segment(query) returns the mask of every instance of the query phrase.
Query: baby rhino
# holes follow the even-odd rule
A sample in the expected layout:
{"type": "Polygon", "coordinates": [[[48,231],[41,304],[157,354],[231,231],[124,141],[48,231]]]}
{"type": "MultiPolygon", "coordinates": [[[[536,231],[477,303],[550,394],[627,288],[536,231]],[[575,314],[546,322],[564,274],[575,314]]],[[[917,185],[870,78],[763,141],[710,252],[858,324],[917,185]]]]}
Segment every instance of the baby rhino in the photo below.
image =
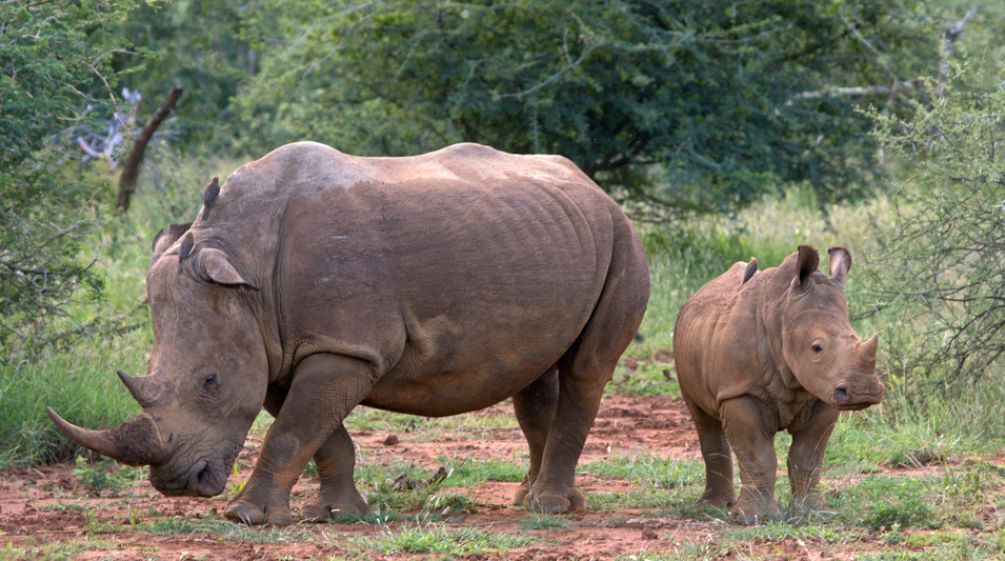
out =
{"type": "Polygon", "coordinates": [[[776,432],[789,430],[793,439],[787,462],[794,507],[812,508],[826,444],[840,411],[862,409],[881,401],[884,389],[875,372],[878,336],[865,341],[858,337],[849,322],[843,282],[851,266],[851,256],[843,247],[830,248],[829,277],[818,271],[819,255],[812,247],[801,246],[778,266],[757,274],[756,259],[747,264],[738,263],[695,293],[679,312],[674,334],[675,361],[683,397],[695,422],[706,467],[706,488],[700,500],[718,507],[730,507],[733,520],[748,524],[780,517],[780,509],[773,496],[777,466],[773,443],[776,432]],[[741,493],[737,502],[733,486],[731,448],[736,453],[741,473],[741,493]]]}

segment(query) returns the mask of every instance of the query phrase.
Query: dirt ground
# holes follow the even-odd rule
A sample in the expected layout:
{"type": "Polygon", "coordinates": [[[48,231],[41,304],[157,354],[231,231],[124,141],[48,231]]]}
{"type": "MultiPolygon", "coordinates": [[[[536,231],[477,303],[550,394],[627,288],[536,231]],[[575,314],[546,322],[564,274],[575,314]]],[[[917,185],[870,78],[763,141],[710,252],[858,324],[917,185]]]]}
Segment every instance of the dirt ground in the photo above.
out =
{"type": "MultiPolygon", "coordinates": [[[[438,553],[387,555],[357,546],[360,536],[378,537],[399,528],[416,527],[416,522],[325,524],[300,523],[284,529],[236,529],[223,535],[204,531],[157,533],[130,528],[163,520],[220,520],[228,494],[213,499],[169,498],[159,495],[145,480],[137,481],[117,497],[89,497],[81,492],[71,464],[0,473],[0,553],[46,546],[53,557],[62,551],[68,559],[136,559],[183,560],[388,558],[444,558],[438,553]],[[68,503],[78,503],[76,508],[61,508],[68,503]]],[[[657,551],[671,555],[685,545],[714,544],[725,523],[709,516],[702,519],[665,516],[639,510],[576,513],[565,518],[565,527],[554,529],[526,529],[522,523],[528,515],[522,509],[509,505],[518,483],[488,482],[474,486],[447,490],[471,498],[473,513],[450,515],[445,524],[451,528],[472,528],[539,538],[530,545],[498,552],[458,556],[467,559],[546,560],[569,559],[606,559],[657,551]]],[[[580,463],[604,459],[612,455],[657,454],[661,457],[699,459],[697,440],[683,402],[660,396],[615,395],[606,397],[580,463]]],[[[442,458],[509,461],[523,453],[526,445],[518,429],[492,429],[486,439],[448,437],[438,441],[420,441],[421,432],[398,434],[399,443],[388,447],[386,431],[353,431],[361,462],[388,463],[400,459],[432,469],[442,458]]],[[[810,559],[853,558],[803,539],[783,539],[749,545],[759,558],[810,559]]],[[[585,494],[631,491],[631,482],[580,475],[577,481],[585,494]]],[[[316,496],[317,480],[304,475],[294,490],[293,509],[298,512],[316,496]]],[[[261,440],[251,439],[243,452],[240,478],[246,479],[261,440]]],[[[496,415],[512,411],[508,405],[501,404],[473,415],[496,415]]]]}

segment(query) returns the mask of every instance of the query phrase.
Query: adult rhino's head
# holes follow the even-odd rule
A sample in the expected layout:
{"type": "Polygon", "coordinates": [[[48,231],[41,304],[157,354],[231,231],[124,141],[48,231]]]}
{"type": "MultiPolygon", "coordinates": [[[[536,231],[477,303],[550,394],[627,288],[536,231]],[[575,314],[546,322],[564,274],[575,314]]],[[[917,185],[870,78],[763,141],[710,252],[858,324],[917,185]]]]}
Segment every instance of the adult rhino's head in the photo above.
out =
{"type": "Polygon", "coordinates": [[[843,410],[862,409],[880,402],[883,394],[883,386],[875,372],[878,343],[878,335],[865,341],[857,335],[850,324],[843,284],[851,265],[851,256],[846,249],[839,247],[829,249],[829,277],[818,271],[819,256],[816,250],[808,246],[800,246],[795,257],[796,265],[781,308],[782,348],[785,361],[799,383],[814,396],[843,410]]]}
{"type": "Polygon", "coordinates": [[[143,409],[140,414],[122,425],[108,430],[89,430],[72,425],[50,409],[49,413],[59,430],[82,446],[130,465],[149,465],[152,485],[166,495],[215,496],[224,490],[231,466],[243,444],[246,434],[264,402],[269,367],[257,312],[257,289],[233,262],[224,249],[209,242],[196,242],[186,226],[174,226],[160,233],[154,243],[154,257],[147,276],[147,294],[151,308],[154,342],[146,377],[132,377],[120,371],[121,380],[143,409]]]}

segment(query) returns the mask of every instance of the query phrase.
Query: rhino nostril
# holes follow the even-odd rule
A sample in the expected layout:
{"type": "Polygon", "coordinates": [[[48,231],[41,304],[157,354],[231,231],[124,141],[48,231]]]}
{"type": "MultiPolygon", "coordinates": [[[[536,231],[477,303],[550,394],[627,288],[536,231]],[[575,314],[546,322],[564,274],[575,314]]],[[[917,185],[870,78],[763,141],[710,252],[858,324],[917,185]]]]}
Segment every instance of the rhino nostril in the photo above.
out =
{"type": "Polygon", "coordinates": [[[842,386],[835,389],[834,394],[834,402],[838,404],[844,404],[848,403],[849,399],[846,387],[842,386]]]}

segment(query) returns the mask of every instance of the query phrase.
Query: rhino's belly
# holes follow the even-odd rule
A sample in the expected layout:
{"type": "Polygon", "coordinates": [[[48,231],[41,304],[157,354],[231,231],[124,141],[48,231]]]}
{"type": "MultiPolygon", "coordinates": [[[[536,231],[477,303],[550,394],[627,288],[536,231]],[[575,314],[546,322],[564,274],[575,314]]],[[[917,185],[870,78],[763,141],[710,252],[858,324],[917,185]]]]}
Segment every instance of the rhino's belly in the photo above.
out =
{"type": "Polygon", "coordinates": [[[421,360],[407,360],[383,376],[363,403],[370,406],[405,413],[435,417],[459,414],[484,408],[512,396],[552,369],[579,334],[568,333],[551,340],[546,349],[539,346],[480,346],[448,352],[421,360]]]}
{"type": "Polygon", "coordinates": [[[508,372],[498,370],[492,365],[480,371],[473,369],[458,371],[442,372],[423,380],[396,380],[393,375],[389,375],[377,385],[363,404],[372,407],[404,413],[433,417],[449,416],[479,410],[505,400],[524,388],[547,371],[554,363],[532,370],[524,369],[508,372]]]}

